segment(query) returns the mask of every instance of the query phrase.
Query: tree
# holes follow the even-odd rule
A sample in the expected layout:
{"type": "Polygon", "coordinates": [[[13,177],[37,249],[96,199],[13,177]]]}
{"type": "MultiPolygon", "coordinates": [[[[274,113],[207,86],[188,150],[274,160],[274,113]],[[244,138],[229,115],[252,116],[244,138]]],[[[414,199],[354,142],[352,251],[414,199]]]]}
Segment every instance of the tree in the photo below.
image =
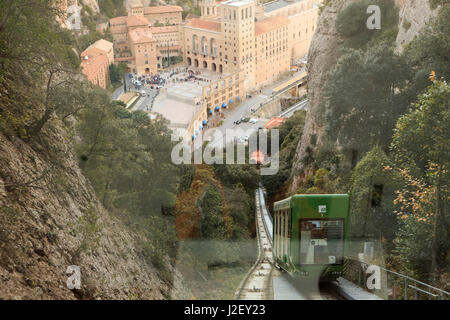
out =
{"type": "Polygon", "coordinates": [[[201,205],[203,216],[201,227],[201,237],[207,239],[224,240],[228,238],[226,225],[223,212],[222,205],[222,199],[221,195],[214,186],[207,186],[201,205]]]}
{"type": "Polygon", "coordinates": [[[115,64],[111,63],[109,67],[109,71],[110,79],[112,83],[119,83],[122,79],[121,69],[117,66],[115,64]]]}
{"type": "MultiPolygon", "coordinates": [[[[396,202],[400,204],[399,215],[405,220],[410,217],[416,223],[429,223],[433,225],[431,237],[432,241],[431,271],[436,275],[442,270],[448,266],[448,251],[450,247],[448,241],[448,230],[450,219],[449,211],[450,151],[450,87],[445,81],[435,80],[425,93],[419,96],[417,102],[408,113],[401,117],[397,122],[391,148],[397,164],[401,169],[407,183],[407,187],[400,191],[396,202]]],[[[412,237],[403,237],[406,241],[412,237]]]]}
{"type": "Polygon", "coordinates": [[[360,48],[368,44],[372,44],[377,42],[386,40],[389,42],[394,42],[398,31],[398,9],[391,0],[361,0],[363,1],[354,2],[347,6],[338,16],[336,20],[336,29],[339,35],[345,39],[345,46],[353,48],[360,48]],[[368,29],[366,25],[368,17],[367,10],[369,6],[374,4],[379,5],[381,12],[381,21],[382,25],[381,29],[368,29]]]}
{"type": "Polygon", "coordinates": [[[325,125],[326,135],[330,141],[336,141],[345,150],[355,150],[359,153],[359,157],[376,145],[387,148],[391,139],[395,121],[407,108],[400,91],[406,84],[408,73],[404,60],[393,52],[393,49],[386,45],[382,45],[370,48],[366,52],[354,50],[350,50],[341,57],[327,82],[325,104],[325,125]]]}
{"type": "Polygon", "coordinates": [[[1,107],[0,112],[1,126],[4,131],[17,133],[24,138],[38,134],[44,125],[61,105],[55,99],[67,87],[68,83],[76,81],[75,74],[79,73],[79,59],[73,49],[73,38],[69,30],[63,30],[56,21],[63,18],[63,12],[59,10],[55,1],[38,0],[26,1],[22,0],[16,1],[11,0],[0,3],[2,14],[0,18],[0,101],[1,107]]]}
{"type": "Polygon", "coordinates": [[[351,236],[360,239],[364,239],[379,240],[387,244],[391,244],[397,232],[397,216],[394,211],[395,190],[399,189],[402,181],[398,172],[392,170],[393,162],[380,147],[376,146],[365,155],[357,165],[352,173],[350,195],[351,202],[350,231],[351,236]]]}
{"type": "Polygon", "coordinates": [[[441,77],[448,81],[450,78],[450,64],[448,63],[450,55],[450,5],[445,5],[440,10],[437,16],[429,22],[427,26],[423,28],[419,35],[405,48],[404,56],[406,61],[408,61],[409,67],[414,72],[414,76],[412,77],[407,90],[410,104],[415,100],[418,94],[424,92],[429,85],[428,78],[429,73],[433,70],[441,77]]]}

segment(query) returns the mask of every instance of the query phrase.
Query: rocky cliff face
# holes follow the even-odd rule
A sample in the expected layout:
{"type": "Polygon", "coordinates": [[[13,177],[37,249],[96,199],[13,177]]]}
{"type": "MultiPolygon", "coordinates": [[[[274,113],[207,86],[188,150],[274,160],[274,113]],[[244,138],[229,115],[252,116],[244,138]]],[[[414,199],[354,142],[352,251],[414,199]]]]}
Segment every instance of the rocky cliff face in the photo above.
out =
{"type": "MultiPolygon", "coordinates": [[[[308,55],[308,89],[309,107],[303,134],[298,146],[292,172],[293,180],[290,190],[291,193],[295,192],[300,182],[302,172],[307,173],[311,170],[301,162],[306,155],[307,146],[311,146],[310,141],[312,135],[317,135],[317,145],[320,145],[323,129],[318,121],[318,108],[323,98],[325,84],[328,71],[332,69],[339,58],[342,54],[343,44],[336,31],[335,22],[338,14],[350,4],[359,0],[337,0],[330,2],[324,9],[319,19],[317,28],[312,40],[311,46],[308,55]]],[[[396,5],[399,7],[399,32],[397,36],[396,44],[398,51],[402,50],[403,46],[410,42],[433,16],[437,13],[437,9],[431,11],[428,0],[395,0],[396,5]]]]}
{"type": "Polygon", "coordinates": [[[358,0],[340,0],[338,1],[331,1],[323,10],[319,18],[318,25],[314,34],[308,55],[308,93],[309,105],[303,135],[297,147],[296,156],[293,167],[293,181],[290,192],[295,192],[299,185],[300,172],[310,170],[303,165],[302,160],[305,156],[307,147],[310,146],[310,138],[313,134],[317,136],[317,143],[320,144],[323,130],[318,122],[318,114],[317,110],[323,98],[323,89],[325,84],[328,71],[332,69],[342,54],[343,44],[336,31],[335,24],[338,14],[350,4],[358,0]]]}
{"type": "Polygon", "coordinates": [[[431,9],[429,4],[427,0],[396,0],[396,5],[400,8],[399,17],[399,32],[396,39],[397,51],[400,52],[404,49],[402,48],[414,39],[414,38],[431,18],[437,14],[438,9],[431,9]]]}
{"type": "Polygon", "coordinates": [[[181,278],[175,269],[167,271],[174,275],[173,287],[158,276],[158,272],[143,256],[140,249],[141,237],[122,221],[105,211],[95,196],[92,188],[80,170],[77,160],[71,149],[70,139],[62,129],[52,126],[38,143],[26,143],[14,137],[8,138],[0,133],[0,299],[130,299],[134,298],[149,299],[186,298],[190,294],[181,286],[181,278]],[[66,285],[68,277],[66,271],[69,265],[78,265],[81,270],[81,290],[69,290],[66,285]],[[86,219],[86,212],[93,212],[98,220],[86,219]]]}

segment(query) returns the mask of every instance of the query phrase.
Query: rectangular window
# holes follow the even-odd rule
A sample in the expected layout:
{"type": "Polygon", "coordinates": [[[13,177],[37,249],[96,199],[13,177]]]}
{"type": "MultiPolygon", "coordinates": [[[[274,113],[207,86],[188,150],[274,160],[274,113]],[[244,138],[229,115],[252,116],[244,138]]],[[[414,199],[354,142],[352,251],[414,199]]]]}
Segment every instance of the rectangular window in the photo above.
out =
{"type": "Polygon", "coordinates": [[[299,225],[300,233],[300,265],[314,265],[343,264],[344,258],[344,219],[300,219],[299,225]]]}

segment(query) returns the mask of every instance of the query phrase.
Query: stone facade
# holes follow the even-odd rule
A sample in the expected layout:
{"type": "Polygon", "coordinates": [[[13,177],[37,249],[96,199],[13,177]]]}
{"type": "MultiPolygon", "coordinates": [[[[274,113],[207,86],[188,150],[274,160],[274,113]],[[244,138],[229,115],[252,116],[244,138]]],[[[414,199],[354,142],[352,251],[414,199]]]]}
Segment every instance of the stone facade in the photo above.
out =
{"type": "Polygon", "coordinates": [[[109,83],[109,65],[114,62],[113,51],[113,44],[110,42],[103,39],[100,39],[90,46],[85,50],[81,54],[81,64],[82,72],[91,83],[105,89],[109,83]]]}
{"type": "Polygon", "coordinates": [[[239,75],[244,83],[245,91],[255,90],[271,82],[289,70],[290,66],[306,55],[316,26],[319,10],[316,0],[279,0],[261,4],[256,0],[230,0],[219,2],[212,0],[199,0],[202,16],[197,18],[188,19],[182,24],[181,17],[182,8],[174,6],[144,7],[139,0],[130,4],[129,17],[118,17],[110,20],[110,30],[113,35],[116,51],[116,61],[127,61],[132,71],[147,70],[148,66],[142,67],[133,55],[136,51],[129,39],[128,33],[135,28],[147,28],[156,40],[157,56],[156,68],[163,67],[162,58],[172,57],[182,52],[184,63],[189,67],[202,69],[228,75],[239,75]],[[160,15],[165,16],[162,20],[167,26],[155,26],[155,21],[161,22],[160,15]],[[132,69],[133,60],[135,65],[132,69]]]}
{"type": "Polygon", "coordinates": [[[170,25],[178,25],[182,23],[182,13],[183,9],[179,6],[170,6],[172,5],[164,6],[144,7],[142,3],[138,0],[131,4],[128,13],[129,16],[144,16],[149,22],[153,27],[155,24],[170,25]]]}
{"type": "Polygon", "coordinates": [[[317,21],[319,8],[316,1],[311,0],[273,1],[266,4],[260,4],[254,0],[230,0],[217,3],[211,0],[203,0],[199,3],[202,13],[201,17],[188,20],[182,27],[183,31],[183,38],[184,60],[187,66],[197,67],[220,73],[233,74],[240,74],[244,79],[245,91],[254,90],[274,80],[283,73],[289,70],[291,65],[307,54],[317,21]]]}

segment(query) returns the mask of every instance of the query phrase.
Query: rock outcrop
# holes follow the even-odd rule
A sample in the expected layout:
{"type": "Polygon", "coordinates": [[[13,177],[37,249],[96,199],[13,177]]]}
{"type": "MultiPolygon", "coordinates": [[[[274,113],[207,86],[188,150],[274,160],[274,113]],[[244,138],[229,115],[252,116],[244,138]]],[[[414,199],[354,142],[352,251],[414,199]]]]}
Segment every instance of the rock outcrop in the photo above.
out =
{"type": "Polygon", "coordinates": [[[323,130],[318,121],[318,111],[319,105],[323,99],[323,90],[327,78],[327,74],[333,67],[342,54],[343,43],[336,31],[335,24],[338,14],[350,4],[358,0],[341,0],[339,1],[332,1],[325,7],[320,15],[317,28],[312,40],[308,55],[308,93],[309,105],[302,137],[297,147],[296,156],[293,167],[293,181],[290,192],[294,192],[298,187],[299,179],[299,173],[308,170],[303,164],[302,160],[306,155],[306,148],[311,145],[310,140],[312,135],[317,135],[317,144],[320,144],[323,130]]]}
{"type": "MultiPolygon", "coordinates": [[[[318,120],[318,112],[319,106],[322,101],[327,78],[327,73],[332,70],[337,61],[342,54],[343,47],[343,43],[336,31],[335,22],[338,14],[350,4],[358,0],[339,0],[335,1],[330,1],[324,8],[318,22],[318,26],[314,35],[312,41],[308,55],[308,92],[309,106],[302,138],[298,144],[292,172],[293,181],[290,187],[291,194],[297,190],[302,176],[301,173],[309,173],[310,168],[304,165],[302,161],[307,154],[308,147],[312,147],[310,141],[312,135],[316,136],[317,145],[321,144],[323,129],[318,120]]],[[[396,5],[399,7],[399,31],[397,37],[396,44],[398,51],[402,50],[403,46],[413,40],[413,39],[432,17],[437,13],[438,9],[432,10],[429,5],[428,0],[395,0],[396,5]]]]}
{"type": "Polygon", "coordinates": [[[174,275],[172,286],[142,254],[143,236],[132,230],[132,226],[105,210],[97,199],[91,186],[79,168],[77,159],[72,150],[70,139],[65,131],[52,124],[39,142],[26,143],[17,138],[7,137],[0,133],[0,299],[152,299],[185,298],[191,295],[183,288],[181,276],[176,270],[168,268],[167,273],[174,275]],[[66,284],[68,277],[65,270],[72,265],[78,265],[81,271],[81,290],[69,290],[66,284]],[[95,214],[97,221],[81,218],[90,210],[95,214]]]}
{"type": "Polygon", "coordinates": [[[397,49],[398,53],[402,51],[404,46],[411,42],[414,38],[432,17],[436,16],[439,8],[431,9],[428,0],[396,0],[396,5],[400,8],[399,15],[399,30],[396,41],[397,49]]]}

